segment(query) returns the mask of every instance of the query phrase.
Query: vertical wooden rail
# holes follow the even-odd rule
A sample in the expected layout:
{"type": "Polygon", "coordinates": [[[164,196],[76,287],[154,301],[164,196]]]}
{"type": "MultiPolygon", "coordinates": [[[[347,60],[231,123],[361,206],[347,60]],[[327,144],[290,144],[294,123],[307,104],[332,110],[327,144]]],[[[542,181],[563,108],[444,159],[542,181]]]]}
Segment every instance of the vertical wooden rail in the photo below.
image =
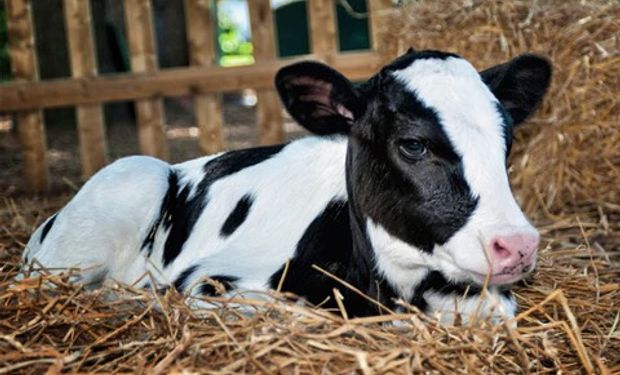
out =
{"type": "MultiPolygon", "coordinates": [[[[12,71],[14,80],[36,81],[39,77],[37,63],[30,0],[10,0],[5,2],[7,19],[8,42],[12,71]]],[[[16,117],[24,164],[24,175],[27,185],[27,189],[34,192],[42,192],[48,189],[48,174],[46,154],[46,141],[43,117],[41,110],[17,112],[16,117]]]]}
{"type": "MultiPolygon", "coordinates": [[[[186,21],[186,32],[189,48],[191,66],[214,66],[216,56],[214,17],[209,8],[209,0],[185,0],[184,5],[186,21]]],[[[224,148],[223,135],[223,124],[221,100],[219,94],[206,94],[198,92],[194,97],[194,111],[200,131],[199,144],[202,151],[208,154],[219,152],[224,148]]]]}
{"type": "Polygon", "coordinates": [[[329,64],[332,58],[337,52],[338,47],[337,42],[335,10],[335,4],[333,0],[307,0],[307,9],[310,21],[310,33],[312,53],[324,59],[329,64]]]}
{"type": "Polygon", "coordinates": [[[368,0],[368,10],[370,18],[371,46],[372,49],[376,52],[380,52],[380,44],[379,44],[381,32],[381,23],[386,21],[384,15],[387,10],[393,7],[392,0],[368,0]]]}
{"type": "MultiPolygon", "coordinates": [[[[157,54],[155,43],[152,9],[150,0],[123,0],[130,51],[130,56],[132,72],[139,73],[154,72],[158,69],[157,54]]],[[[168,148],[166,142],[163,105],[160,98],[136,100],[136,110],[139,142],[142,153],[160,158],[164,160],[168,160],[168,148]]]]}
{"type": "MultiPolygon", "coordinates": [[[[276,57],[276,49],[273,17],[270,0],[248,0],[254,56],[257,62],[266,61],[273,61],[276,57]]],[[[282,110],[277,92],[273,89],[261,89],[257,91],[257,119],[260,131],[259,140],[260,144],[270,144],[282,142],[284,137],[282,110]]]]}
{"type": "MultiPolygon", "coordinates": [[[[65,19],[67,30],[69,53],[73,78],[91,78],[97,76],[97,66],[95,54],[93,34],[91,24],[90,1],[84,0],[64,0],[65,19]]],[[[84,179],[88,178],[107,163],[107,150],[102,109],[101,105],[83,105],[76,108],[80,156],[84,179]]]]}

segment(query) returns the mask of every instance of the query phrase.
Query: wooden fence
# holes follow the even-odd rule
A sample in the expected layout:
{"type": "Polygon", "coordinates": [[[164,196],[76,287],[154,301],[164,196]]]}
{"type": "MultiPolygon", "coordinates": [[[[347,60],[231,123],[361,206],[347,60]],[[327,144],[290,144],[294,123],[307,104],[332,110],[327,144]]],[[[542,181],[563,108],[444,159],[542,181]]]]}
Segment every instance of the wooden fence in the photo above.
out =
{"type": "MultiPolygon", "coordinates": [[[[135,102],[138,138],[141,153],[167,160],[168,154],[165,133],[162,97],[192,94],[197,124],[200,130],[199,141],[202,152],[209,153],[220,151],[224,146],[222,131],[223,121],[219,93],[250,88],[257,89],[257,121],[261,145],[283,141],[283,130],[280,104],[272,83],[276,70],[292,61],[277,59],[272,8],[269,0],[248,0],[255,64],[241,67],[219,67],[215,62],[214,14],[207,0],[184,0],[187,39],[190,53],[190,67],[158,70],[151,4],[151,0],[123,0],[130,55],[131,73],[98,76],[89,0],[63,0],[72,77],[67,79],[39,81],[30,0],[5,0],[13,81],[0,85],[0,112],[14,113],[22,148],[24,177],[30,190],[40,193],[48,188],[45,131],[42,108],[75,105],[83,175],[86,179],[107,163],[107,149],[102,109],[102,102],[128,100],[135,102]]],[[[378,14],[392,4],[391,0],[368,0],[372,48],[369,52],[338,53],[334,0],[307,0],[312,54],[294,59],[315,59],[326,61],[351,79],[367,78],[380,66],[382,59],[377,53],[378,14]]]]}

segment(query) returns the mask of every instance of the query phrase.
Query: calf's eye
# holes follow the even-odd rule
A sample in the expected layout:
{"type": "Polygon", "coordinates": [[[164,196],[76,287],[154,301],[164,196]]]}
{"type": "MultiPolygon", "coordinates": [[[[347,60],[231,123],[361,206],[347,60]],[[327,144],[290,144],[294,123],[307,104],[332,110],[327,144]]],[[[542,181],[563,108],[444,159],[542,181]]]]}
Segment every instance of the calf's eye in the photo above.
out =
{"type": "Polygon", "coordinates": [[[427,153],[427,148],[424,143],[418,140],[409,139],[407,140],[403,140],[399,141],[398,148],[401,155],[405,158],[409,160],[416,160],[427,153]]]}

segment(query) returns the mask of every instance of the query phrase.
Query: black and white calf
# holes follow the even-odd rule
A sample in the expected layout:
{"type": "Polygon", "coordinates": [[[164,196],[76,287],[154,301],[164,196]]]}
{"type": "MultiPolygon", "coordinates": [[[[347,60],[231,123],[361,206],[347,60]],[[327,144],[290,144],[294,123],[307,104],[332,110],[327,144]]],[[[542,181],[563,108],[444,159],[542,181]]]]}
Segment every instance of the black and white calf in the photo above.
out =
{"type": "Polygon", "coordinates": [[[195,295],[217,293],[213,284],[204,281],[207,276],[222,283],[229,293],[276,288],[282,277],[285,264],[291,260],[282,287],[314,303],[333,307],[333,288],[339,288],[350,316],[378,313],[377,307],[311,266],[316,264],[392,309],[400,298],[430,313],[440,313],[444,321],[452,320],[456,311],[466,316],[477,308],[482,287],[488,275],[490,292],[482,304],[482,313],[511,317],[516,309],[508,288],[534,268],[539,235],[524,216],[511,192],[505,167],[514,128],[532,112],[546,91],[552,70],[547,60],[527,54],[479,73],[460,56],[436,51],[409,52],[387,65],[366,83],[356,86],[330,67],[310,61],[286,66],[276,76],[276,86],[290,115],[314,135],[287,144],[232,151],[172,165],[146,156],[121,158],[92,177],[69,203],[33,233],[23,257],[27,263],[35,260],[49,268],[80,267],[82,283],[93,284],[109,278],[146,287],[148,270],[158,282],[195,295]]]}

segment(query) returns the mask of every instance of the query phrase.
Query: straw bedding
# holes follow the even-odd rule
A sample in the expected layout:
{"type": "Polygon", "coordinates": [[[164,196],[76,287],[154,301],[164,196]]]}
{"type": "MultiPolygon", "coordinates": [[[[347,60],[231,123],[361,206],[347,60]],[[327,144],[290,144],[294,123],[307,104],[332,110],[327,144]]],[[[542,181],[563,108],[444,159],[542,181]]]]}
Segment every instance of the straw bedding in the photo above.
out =
{"type": "Polygon", "coordinates": [[[510,168],[511,180],[523,206],[544,235],[538,268],[531,278],[516,289],[519,309],[517,330],[481,321],[462,326],[444,327],[417,311],[362,319],[347,319],[342,310],[331,313],[285,301],[270,303],[251,300],[244,302],[257,313],[243,316],[234,308],[204,311],[190,310],[182,296],[172,291],[156,294],[113,284],[91,292],[69,284],[65,275],[13,282],[20,253],[32,228],[69,197],[4,199],[0,214],[0,372],[55,373],[62,371],[113,371],[161,373],[181,370],[224,373],[444,373],[620,373],[620,141],[620,3],[612,2],[517,1],[513,2],[433,2],[429,0],[384,13],[382,53],[390,57],[410,46],[457,51],[482,69],[526,50],[550,56],[555,68],[554,85],[536,117],[518,131],[510,168]]]}

